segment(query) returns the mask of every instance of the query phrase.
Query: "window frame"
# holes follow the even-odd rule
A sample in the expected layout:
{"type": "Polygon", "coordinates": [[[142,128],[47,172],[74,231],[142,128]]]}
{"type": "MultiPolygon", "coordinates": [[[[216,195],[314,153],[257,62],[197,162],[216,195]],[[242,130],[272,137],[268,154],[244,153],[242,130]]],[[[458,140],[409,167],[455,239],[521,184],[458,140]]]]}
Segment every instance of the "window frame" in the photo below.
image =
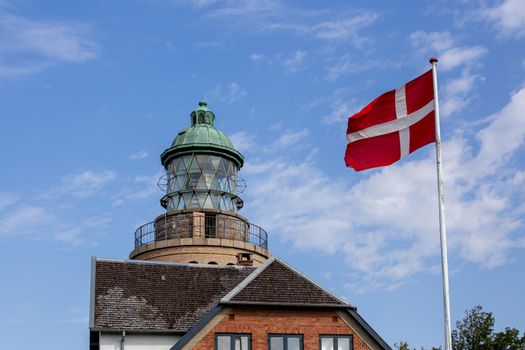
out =
{"type": "Polygon", "coordinates": [[[248,337],[248,349],[245,350],[251,350],[252,346],[251,342],[252,338],[251,337],[251,333],[215,333],[214,340],[214,350],[218,350],[218,341],[217,341],[219,336],[228,336],[230,339],[230,350],[235,350],[235,342],[233,341],[236,337],[240,337],[244,336],[248,337]]]}
{"type": "Polygon", "coordinates": [[[319,350],[323,349],[322,348],[322,340],[323,338],[332,339],[334,340],[334,350],[338,350],[338,339],[344,338],[348,338],[349,340],[350,346],[350,350],[353,350],[354,348],[353,335],[351,334],[348,335],[344,334],[322,334],[320,335],[319,336],[319,350]]]}
{"type": "Polygon", "coordinates": [[[282,337],[283,339],[283,350],[288,350],[288,346],[287,339],[290,338],[299,338],[300,342],[300,350],[304,350],[304,335],[302,334],[282,333],[268,333],[268,341],[267,339],[268,350],[271,350],[271,337],[282,337]]]}

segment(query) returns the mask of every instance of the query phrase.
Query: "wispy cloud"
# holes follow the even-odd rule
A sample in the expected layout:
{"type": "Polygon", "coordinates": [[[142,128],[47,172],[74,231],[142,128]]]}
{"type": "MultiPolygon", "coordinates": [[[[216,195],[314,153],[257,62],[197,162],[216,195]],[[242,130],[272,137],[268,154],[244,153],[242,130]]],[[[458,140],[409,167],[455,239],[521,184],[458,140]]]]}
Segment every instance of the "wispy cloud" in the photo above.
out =
{"type": "MultiPolygon", "coordinates": [[[[343,253],[352,272],[360,274],[362,282],[360,289],[371,288],[393,289],[402,285],[416,273],[435,273],[439,252],[434,155],[430,147],[420,151],[421,159],[407,160],[393,166],[374,171],[353,185],[348,179],[332,178],[319,168],[311,157],[304,161],[292,160],[284,155],[276,159],[263,159],[245,166],[245,177],[251,185],[247,190],[251,207],[258,208],[249,214],[273,234],[301,249],[321,251],[327,254],[343,253]]],[[[476,143],[460,134],[444,141],[448,225],[451,254],[486,268],[493,268],[506,263],[513,249],[525,248],[525,238],[519,230],[524,226],[519,218],[523,211],[516,204],[525,200],[525,174],[513,166],[512,158],[525,142],[525,122],[521,116],[525,111],[525,88],[513,95],[509,103],[499,112],[489,117],[490,122],[476,134],[476,143]],[[473,145],[477,143],[481,146],[476,149],[473,145]]]]}
{"type": "Polygon", "coordinates": [[[113,170],[96,171],[87,170],[83,172],[71,174],[62,177],[58,184],[45,191],[41,195],[29,196],[23,202],[18,199],[24,194],[0,193],[0,239],[29,239],[55,241],[60,249],[71,249],[83,246],[90,246],[97,245],[100,239],[107,231],[113,220],[111,209],[116,205],[148,200],[154,197],[160,198],[160,191],[156,185],[160,174],[144,176],[138,175],[120,179],[113,170]],[[107,187],[111,184],[111,192],[107,187]]]}
{"type": "Polygon", "coordinates": [[[442,106],[443,112],[443,116],[447,117],[463,110],[469,105],[476,96],[475,91],[478,83],[484,81],[484,76],[474,72],[482,66],[482,58],[489,52],[486,48],[478,45],[472,46],[463,46],[459,45],[456,39],[448,32],[429,32],[417,31],[410,35],[410,45],[417,50],[420,55],[427,58],[434,55],[439,56],[439,69],[446,72],[451,71],[456,68],[461,68],[459,75],[453,78],[444,79],[442,106]]]}
{"type": "Polygon", "coordinates": [[[13,193],[0,192],[0,211],[1,211],[18,201],[20,195],[13,193]]]}
{"type": "Polygon", "coordinates": [[[135,176],[127,180],[126,184],[123,188],[111,195],[112,206],[119,206],[131,202],[139,200],[146,200],[155,197],[160,198],[160,190],[158,186],[159,180],[163,174],[162,172],[158,172],[152,175],[135,176]]]}
{"type": "Polygon", "coordinates": [[[68,175],[63,178],[61,185],[55,187],[52,191],[48,193],[48,196],[67,194],[78,198],[86,198],[95,195],[98,191],[102,190],[105,185],[115,180],[117,176],[115,172],[110,170],[106,170],[99,172],[88,170],[81,173],[68,175]]]}
{"type": "Polygon", "coordinates": [[[288,72],[295,72],[301,69],[303,62],[304,59],[307,53],[299,50],[295,52],[295,54],[291,57],[286,59],[283,63],[284,69],[288,72]]]}
{"type": "Polygon", "coordinates": [[[241,131],[241,132],[234,133],[230,135],[230,138],[236,149],[242,152],[248,151],[252,149],[255,145],[254,138],[255,140],[255,135],[249,133],[245,131],[241,131]]]}
{"type": "Polygon", "coordinates": [[[217,85],[209,94],[210,98],[220,101],[228,103],[233,103],[245,96],[247,93],[237,82],[233,82],[225,85],[217,85]]]}
{"type": "Polygon", "coordinates": [[[476,66],[476,61],[489,52],[485,47],[477,45],[475,46],[458,46],[456,41],[449,32],[432,32],[416,31],[410,35],[410,44],[423,55],[430,57],[435,55],[439,56],[440,62],[440,69],[445,71],[468,64],[476,66]]]}
{"type": "Polygon", "coordinates": [[[229,1],[206,12],[204,16],[206,20],[218,21],[222,24],[259,33],[279,31],[285,31],[308,38],[326,41],[345,41],[357,47],[361,46],[367,39],[360,34],[361,30],[373,24],[378,19],[378,13],[358,9],[344,10],[321,9],[306,11],[302,9],[290,7],[277,0],[266,0],[260,1],[250,0],[248,1],[229,1]]]}
{"type": "Polygon", "coordinates": [[[342,124],[346,122],[347,118],[354,114],[363,107],[363,104],[358,101],[348,89],[340,88],[334,91],[330,97],[314,101],[309,105],[314,106],[321,104],[326,107],[329,111],[320,117],[322,123],[327,124],[333,124],[337,123],[342,124]]]}
{"type": "Polygon", "coordinates": [[[264,60],[264,55],[257,53],[251,53],[249,57],[251,61],[258,62],[264,60]]]}
{"type": "Polygon", "coordinates": [[[129,159],[134,160],[147,158],[148,156],[148,152],[144,150],[140,150],[140,151],[135,152],[130,155],[129,158],[129,159]]]}
{"type": "Polygon", "coordinates": [[[30,205],[13,209],[0,216],[0,237],[15,237],[13,236],[42,238],[45,233],[38,230],[41,228],[50,225],[54,219],[52,214],[47,210],[42,207],[30,205]]]}
{"type": "Polygon", "coordinates": [[[444,97],[441,106],[443,112],[443,116],[447,117],[455,113],[462,111],[476,96],[471,92],[474,91],[476,84],[485,81],[483,77],[479,75],[471,73],[469,69],[464,69],[460,77],[448,80],[445,81],[443,92],[444,97]]]}
{"type": "Polygon", "coordinates": [[[284,132],[273,142],[266,148],[267,151],[272,152],[278,151],[290,147],[290,146],[299,144],[307,138],[309,134],[309,129],[303,129],[299,131],[288,131],[284,132]]]}
{"type": "Polygon", "coordinates": [[[521,37],[525,36],[525,7],[522,0],[503,0],[498,5],[491,7],[485,7],[478,11],[476,18],[487,21],[495,26],[499,33],[504,36],[512,36],[521,37]]]}
{"type": "Polygon", "coordinates": [[[20,16],[14,15],[4,11],[0,7],[0,63],[0,77],[17,76],[31,74],[61,62],[84,62],[96,58],[99,54],[100,49],[98,44],[92,40],[89,26],[80,22],[51,21],[35,20],[20,16]]]}

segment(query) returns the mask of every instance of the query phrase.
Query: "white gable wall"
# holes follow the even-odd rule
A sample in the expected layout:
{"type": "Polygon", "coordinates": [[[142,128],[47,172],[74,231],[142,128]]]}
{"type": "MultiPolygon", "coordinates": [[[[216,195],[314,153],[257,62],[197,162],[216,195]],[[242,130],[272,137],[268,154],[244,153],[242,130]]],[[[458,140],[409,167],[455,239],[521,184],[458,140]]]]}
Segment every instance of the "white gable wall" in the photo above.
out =
{"type": "Polygon", "coordinates": [[[126,334],[124,338],[124,347],[121,349],[122,334],[114,333],[109,334],[107,333],[100,333],[100,350],[169,350],[182,336],[168,335],[135,334],[126,334]]]}

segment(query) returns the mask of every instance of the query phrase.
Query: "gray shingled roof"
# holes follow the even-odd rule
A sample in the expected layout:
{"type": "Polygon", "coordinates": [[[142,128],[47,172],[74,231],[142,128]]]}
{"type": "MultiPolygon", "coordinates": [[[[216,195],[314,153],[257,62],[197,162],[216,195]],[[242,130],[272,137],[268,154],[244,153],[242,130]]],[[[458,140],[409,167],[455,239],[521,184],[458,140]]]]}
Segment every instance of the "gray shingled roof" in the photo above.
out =
{"type": "Polygon", "coordinates": [[[243,304],[305,306],[352,307],[346,303],[273,256],[261,267],[218,266],[138,261],[95,260],[93,307],[91,329],[170,331],[187,332],[211,310],[220,303],[229,304],[243,304]]]}
{"type": "Polygon", "coordinates": [[[222,267],[185,264],[150,263],[139,261],[125,261],[95,260],[94,311],[92,329],[141,330],[168,330],[186,332],[192,327],[208,312],[230,291],[256,269],[252,267],[222,267]]]}
{"type": "Polygon", "coordinates": [[[279,259],[271,257],[264,266],[251,275],[234,290],[227,295],[222,301],[223,303],[238,304],[286,305],[309,306],[319,306],[352,307],[279,259]]]}

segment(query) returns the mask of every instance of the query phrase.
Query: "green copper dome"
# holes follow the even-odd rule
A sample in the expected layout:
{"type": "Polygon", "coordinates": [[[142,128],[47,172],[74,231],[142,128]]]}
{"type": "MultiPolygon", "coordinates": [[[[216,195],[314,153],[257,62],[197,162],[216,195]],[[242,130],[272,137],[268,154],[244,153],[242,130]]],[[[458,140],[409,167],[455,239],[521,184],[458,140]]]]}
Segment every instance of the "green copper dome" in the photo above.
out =
{"type": "Polygon", "coordinates": [[[191,126],[180,131],[173,141],[171,147],[165,150],[161,155],[161,162],[165,168],[171,160],[178,157],[189,154],[212,154],[227,158],[235,163],[240,169],[243,165],[244,158],[241,153],[236,150],[233,144],[226,134],[214,127],[215,116],[213,112],[208,109],[205,101],[199,101],[199,107],[190,114],[191,126]]]}

